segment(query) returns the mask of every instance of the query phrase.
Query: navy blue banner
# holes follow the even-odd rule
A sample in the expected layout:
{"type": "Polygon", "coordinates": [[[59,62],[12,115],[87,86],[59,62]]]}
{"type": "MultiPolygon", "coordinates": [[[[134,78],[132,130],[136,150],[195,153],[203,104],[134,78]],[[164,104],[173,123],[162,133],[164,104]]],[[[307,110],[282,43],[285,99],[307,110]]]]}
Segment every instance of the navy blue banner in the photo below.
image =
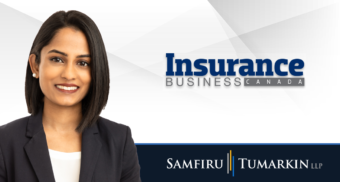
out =
{"type": "Polygon", "coordinates": [[[234,181],[318,181],[340,181],[340,177],[338,173],[340,170],[340,145],[338,144],[240,144],[136,144],[141,168],[141,178],[143,182],[211,182],[234,181]]]}

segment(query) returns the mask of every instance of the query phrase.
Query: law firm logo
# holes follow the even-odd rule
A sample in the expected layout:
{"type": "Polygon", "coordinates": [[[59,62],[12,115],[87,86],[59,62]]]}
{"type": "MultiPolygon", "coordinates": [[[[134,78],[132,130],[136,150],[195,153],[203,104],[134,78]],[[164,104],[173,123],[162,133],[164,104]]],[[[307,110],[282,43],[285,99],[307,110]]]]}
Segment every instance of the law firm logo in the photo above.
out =
{"type": "Polygon", "coordinates": [[[235,176],[235,169],[238,168],[238,170],[266,170],[270,171],[270,169],[280,170],[301,169],[321,169],[323,165],[322,163],[313,163],[308,159],[264,159],[261,157],[258,159],[251,159],[243,157],[237,158],[233,155],[233,151],[229,150],[226,156],[228,158],[220,159],[181,159],[167,158],[167,169],[171,169],[174,170],[178,169],[182,170],[184,169],[197,170],[226,170],[227,175],[235,176]]]}

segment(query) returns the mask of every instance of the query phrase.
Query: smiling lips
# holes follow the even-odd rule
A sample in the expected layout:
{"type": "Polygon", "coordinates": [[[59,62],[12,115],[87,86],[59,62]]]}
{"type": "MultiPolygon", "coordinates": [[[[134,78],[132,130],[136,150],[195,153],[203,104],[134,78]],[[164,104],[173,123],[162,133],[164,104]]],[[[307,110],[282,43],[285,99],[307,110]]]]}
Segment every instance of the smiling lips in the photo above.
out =
{"type": "Polygon", "coordinates": [[[66,93],[72,93],[76,92],[79,88],[80,87],[74,84],[56,84],[55,87],[60,91],[66,93]]]}

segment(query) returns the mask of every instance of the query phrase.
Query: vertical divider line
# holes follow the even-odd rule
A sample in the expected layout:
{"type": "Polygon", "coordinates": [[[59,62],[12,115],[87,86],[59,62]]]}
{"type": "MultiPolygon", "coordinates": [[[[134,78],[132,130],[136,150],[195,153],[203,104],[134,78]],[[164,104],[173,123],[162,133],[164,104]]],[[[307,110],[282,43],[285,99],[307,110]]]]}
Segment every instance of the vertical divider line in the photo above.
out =
{"type": "Polygon", "coordinates": [[[233,174],[232,174],[234,178],[234,171],[235,171],[234,166],[234,155],[233,158],[233,171],[232,172],[233,174]]]}
{"type": "Polygon", "coordinates": [[[230,172],[232,169],[232,150],[230,150],[230,172]]]}
{"type": "Polygon", "coordinates": [[[227,153],[227,174],[229,174],[229,153],[227,153]]]}

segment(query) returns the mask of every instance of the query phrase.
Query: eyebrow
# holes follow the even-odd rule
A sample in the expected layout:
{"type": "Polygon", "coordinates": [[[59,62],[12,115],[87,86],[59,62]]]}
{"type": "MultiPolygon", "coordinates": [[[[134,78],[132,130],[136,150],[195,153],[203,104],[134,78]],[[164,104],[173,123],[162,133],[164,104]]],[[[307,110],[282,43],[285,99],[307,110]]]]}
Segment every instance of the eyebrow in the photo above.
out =
{"type": "MultiPolygon", "coordinates": [[[[53,53],[51,52],[57,53],[63,55],[67,57],[68,55],[66,53],[59,51],[55,49],[51,50],[47,53],[53,53]]],[[[84,54],[83,55],[79,55],[75,58],[87,57],[91,57],[90,56],[89,54],[84,54]]]]}

